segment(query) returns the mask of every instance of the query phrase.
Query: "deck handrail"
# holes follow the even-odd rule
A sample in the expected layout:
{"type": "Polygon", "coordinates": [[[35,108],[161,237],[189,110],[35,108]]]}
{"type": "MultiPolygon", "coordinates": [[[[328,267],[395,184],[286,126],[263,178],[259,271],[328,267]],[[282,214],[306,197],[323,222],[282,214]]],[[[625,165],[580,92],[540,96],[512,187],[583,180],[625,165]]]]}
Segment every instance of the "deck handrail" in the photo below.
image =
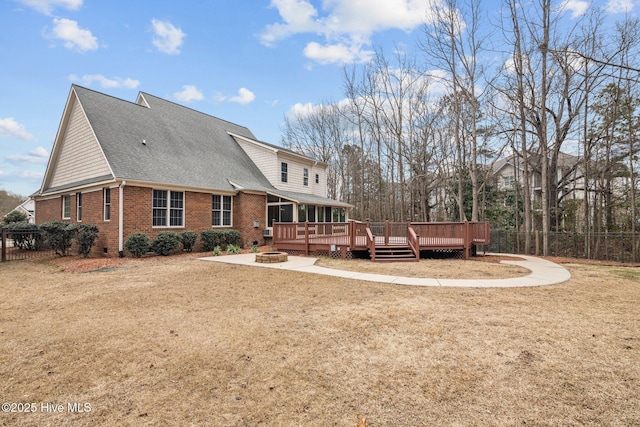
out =
{"type": "Polygon", "coordinates": [[[322,246],[340,248],[343,252],[368,249],[372,258],[375,259],[376,246],[396,246],[401,243],[409,246],[413,252],[419,256],[420,250],[454,249],[463,250],[466,258],[470,256],[474,245],[486,245],[489,241],[489,222],[404,222],[394,223],[385,221],[380,223],[364,222],[349,220],[348,222],[334,223],[273,223],[273,245],[302,251],[306,254],[320,249],[325,250],[322,246]],[[373,228],[376,224],[379,235],[374,235],[373,228]]]}
{"type": "Polygon", "coordinates": [[[418,236],[413,228],[412,228],[411,224],[408,224],[408,243],[416,258],[418,260],[420,259],[420,255],[419,242],[418,236]]]}
{"type": "Polygon", "coordinates": [[[375,239],[371,230],[370,225],[367,221],[366,225],[367,243],[369,248],[370,254],[372,260],[375,260],[375,239]]]}

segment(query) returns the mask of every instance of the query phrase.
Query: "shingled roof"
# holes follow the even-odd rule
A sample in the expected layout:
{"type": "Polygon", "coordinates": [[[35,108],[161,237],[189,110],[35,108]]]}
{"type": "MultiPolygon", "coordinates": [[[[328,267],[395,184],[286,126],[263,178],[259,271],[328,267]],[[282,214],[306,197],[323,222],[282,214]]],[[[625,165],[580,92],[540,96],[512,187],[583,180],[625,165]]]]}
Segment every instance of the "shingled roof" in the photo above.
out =
{"type": "MultiPolygon", "coordinates": [[[[127,101],[77,85],[72,85],[71,93],[75,95],[104,155],[112,174],[90,177],[81,181],[69,182],[61,186],[41,188],[41,195],[106,180],[123,180],[162,186],[170,186],[199,189],[210,191],[254,191],[287,196],[302,203],[319,203],[348,207],[352,205],[313,195],[281,191],[275,188],[231,135],[236,135],[257,141],[252,132],[247,128],[160,98],[144,92],[139,93],[138,102],[127,101]]],[[[46,175],[43,186],[47,181],[46,175]]]]}
{"type": "Polygon", "coordinates": [[[234,141],[229,132],[256,139],[249,129],[142,92],[139,97],[145,105],[130,102],[75,85],[75,91],[116,179],[120,179],[179,186],[234,191],[231,181],[249,190],[268,191],[273,187],[239,145],[234,141]]]}

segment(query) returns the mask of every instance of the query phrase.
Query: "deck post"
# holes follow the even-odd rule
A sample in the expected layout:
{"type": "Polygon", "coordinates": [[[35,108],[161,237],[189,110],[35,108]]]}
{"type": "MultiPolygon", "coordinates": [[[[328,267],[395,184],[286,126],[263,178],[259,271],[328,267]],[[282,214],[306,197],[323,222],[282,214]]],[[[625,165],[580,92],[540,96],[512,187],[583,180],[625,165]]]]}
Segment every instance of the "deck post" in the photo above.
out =
{"type": "Polygon", "coordinates": [[[305,221],[305,255],[308,256],[309,254],[309,225],[308,221],[305,221]]]}
{"type": "Polygon", "coordinates": [[[350,248],[354,248],[355,246],[355,220],[349,218],[348,222],[350,241],[350,248]]]}
{"type": "Polygon", "coordinates": [[[469,223],[466,219],[464,222],[464,244],[465,250],[464,248],[465,256],[465,260],[469,260],[470,244],[470,240],[471,242],[470,235],[470,230],[469,223]]]}
{"type": "Polygon", "coordinates": [[[385,245],[388,245],[389,243],[389,220],[386,220],[385,223],[385,245]]]}
{"type": "Polygon", "coordinates": [[[2,228],[1,239],[2,239],[1,248],[1,261],[4,262],[6,261],[6,254],[7,250],[6,246],[7,242],[7,230],[6,228],[2,228]]]}

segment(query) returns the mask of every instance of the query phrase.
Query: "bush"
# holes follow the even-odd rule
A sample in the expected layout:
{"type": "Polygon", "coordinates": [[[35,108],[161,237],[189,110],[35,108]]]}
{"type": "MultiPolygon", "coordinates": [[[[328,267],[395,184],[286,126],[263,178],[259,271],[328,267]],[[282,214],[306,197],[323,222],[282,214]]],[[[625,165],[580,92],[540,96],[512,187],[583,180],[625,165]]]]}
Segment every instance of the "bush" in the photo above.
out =
{"type": "Polygon", "coordinates": [[[203,245],[203,249],[206,251],[212,251],[217,245],[224,249],[229,245],[240,245],[241,241],[241,234],[237,230],[225,229],[220,230],[205,230],[201,232],[201,238],[203,245]]]}
{"type": "Polygon", "coordinates": [[[216,256],[220,256],[222,254],[222,250],[221,250],[220,246],[215,246],[212,252],[213,255],[216,256]]]}
{"type": "Polygon", "coordinates": [[[59,221],[50,221],[40,225],[40,229],[44,231],[44,240],[59,256],[66,256],[72,244],[73,239],[76,235],[78,226],[76,224],[59,221]]]}
{"type": "Polygon", "coordinates": [[[227,246],[226,253],[229,254],[236,254],[240,253],[241,249],[238,245],[230,244],[227,246]]]}
{"type": "Polygon", "coordinates": [[[179,239],[184,251],[188,252],[192,252],[194,246],[197,240],[198,234],[194,231],[184,231],[179,234],[179,239]]]}
{"type": "Polygon", "coordinates": [[[3,225],[7,225],[15,223],[24,223],[28,221],[28,216],[26,213],[15,210],[14,210],[5,215],[5,216],[2,221],[3,225]]]}
{"type": "Polygon", "coordinates": [[[149,250],[150,246],[150,239],[146,234],[142,233],[134,233],[128,236],[124,244],[124,248],[128,251],[135,257],[141,257],[146,254],[149,250]]]}
{"type": "Polygon", "coordinates": [[[24,250],[32,250],[34,251],[39,250],[42,244],[42,234],[39,227],[37,225],[26,222],[13,222],[4,227],[7,229],[7,237],[13,240],[15,247],[24,250]]]}
{"type": "Polygon", "coordinates": [[[151,245],[151,250],[162,256],[167,256],[173,251],[180,245],[180,240],[177,233],[172,231],[163,231],[158,233],[156,237],[151,245]]]}
{"type": "Polygon", "coordinates": [[[90,253],[92,248],[95,244],[95,241],[98,235],[99,231],[97,225],[83,224],[79,224],[76,228],[76,234],[75,238],[78,245],[78,254],[83,256],[83,257],[87,258],[90,253]]]}

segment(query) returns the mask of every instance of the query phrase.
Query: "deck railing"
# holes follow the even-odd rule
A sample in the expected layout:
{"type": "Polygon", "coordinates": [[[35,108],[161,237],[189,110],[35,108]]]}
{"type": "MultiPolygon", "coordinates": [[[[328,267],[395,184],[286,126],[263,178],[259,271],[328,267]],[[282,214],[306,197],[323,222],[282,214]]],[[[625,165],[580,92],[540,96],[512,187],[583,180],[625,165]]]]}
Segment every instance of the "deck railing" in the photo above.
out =
{"type": "Polygon", "coordinates": [[[348,247],[352,250],[368,250],[375,257],[375,246],[408,245],[417,255],[420,250],[437,249],[460,249],[465,251],[465,259],[469,254],[472,245],[484,245],[489,243],[489,222],[439,222],[433,223],[381,222],[373,223],[351,220],[341,223],[273,223],[273,244],[277,247],[288,248],[304,246],[303,251],[308,254],[312,245],[317,247],[323,245],[327,247],[334,245],[348,247]]]}

